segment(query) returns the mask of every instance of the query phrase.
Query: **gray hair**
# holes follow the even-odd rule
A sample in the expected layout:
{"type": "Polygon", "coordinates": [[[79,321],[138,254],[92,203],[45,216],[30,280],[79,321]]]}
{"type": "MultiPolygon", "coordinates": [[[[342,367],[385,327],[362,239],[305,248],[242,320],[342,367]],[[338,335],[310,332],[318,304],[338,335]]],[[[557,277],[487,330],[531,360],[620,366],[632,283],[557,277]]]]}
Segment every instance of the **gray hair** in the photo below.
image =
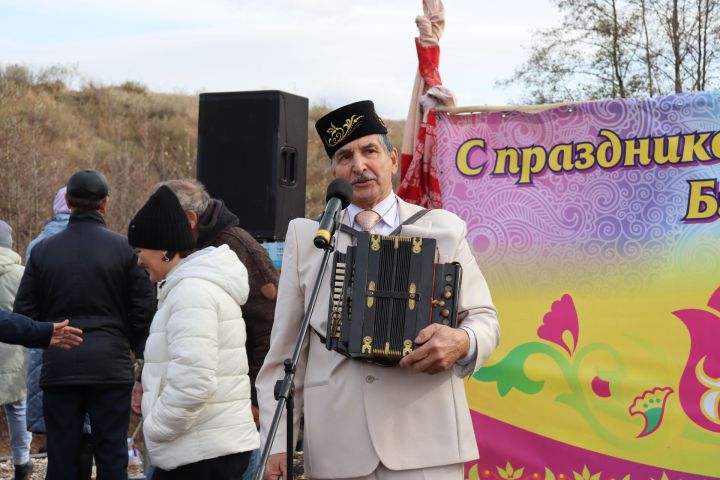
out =
{"type": "Polygon", "coordinates": [[[157,183],[154,188],[156,190],[161,186],[166,186],[172,190],[178,198],[180,204],[185,211],[194,210],[198,215],[202,215],[208,207],[210,202],[210,197],[202,183],[194,179],[175,179],[157,183]]]}
{"type": "Polygon", "coordinates": [[[377,134],[381,143],[384,147],[386,152],[389,156],[394,148],[392,141],[390,138],[389,134],[377,134]]]}

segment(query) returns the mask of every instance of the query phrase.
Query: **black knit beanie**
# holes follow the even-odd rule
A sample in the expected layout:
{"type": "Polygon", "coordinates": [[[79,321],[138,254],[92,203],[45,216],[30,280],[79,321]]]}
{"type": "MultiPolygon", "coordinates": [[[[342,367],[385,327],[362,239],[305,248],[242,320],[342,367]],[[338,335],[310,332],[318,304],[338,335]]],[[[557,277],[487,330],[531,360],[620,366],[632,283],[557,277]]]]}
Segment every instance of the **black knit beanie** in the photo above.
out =
{"type": "Polygon", "coordinates": [[[195,245],[189,221],[176,196],[167,186],[161,186],[157,191],[153,193],[145,204],[137,213],[131,221],[128,230],[128,240],[131,246],[135,247],[159,250],[180,251],[193,249],[195,245]]]}

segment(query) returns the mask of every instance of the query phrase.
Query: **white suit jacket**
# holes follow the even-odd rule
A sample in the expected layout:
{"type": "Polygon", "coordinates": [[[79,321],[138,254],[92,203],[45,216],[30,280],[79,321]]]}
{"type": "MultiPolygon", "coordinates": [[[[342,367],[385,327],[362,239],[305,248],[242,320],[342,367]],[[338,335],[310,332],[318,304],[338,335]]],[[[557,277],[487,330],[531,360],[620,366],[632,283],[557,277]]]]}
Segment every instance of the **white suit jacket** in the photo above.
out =
{"type": "MultiPolygon", "coordinates": [[[[477,342],[477,357],[475,362],[463,368],[457,365],[449,371],[431,375],[400,367],[382,367],[350,359],[326,348],[315,333],[309,332],[303,347],[295,379],[295,434],[297,439],[300,411],[305,417],[304,437],[305,469],[310,478],[336,478],[364,476],[375,470],[379,461],[392,470],[413,469],[460,463],[476,459],[478,454],[462,378],[479,369],[495,348],[499,340],[499,325],[488,287],[465,238],[467,225],[459,218],[446,210],[431,210],[413,224],[402,228],[401,235],[436,238],[441,262],[459,261],[463,266],[463,274],[459,305],[460,324],[469,328],[475,335],[477,342]]],[[[312,242],[319,224],[314,220],[297,219],[291,222],[287,233],[270,349],[256,382],[261,414],[261,439],[265,443],[276,405],[273,392],[276,381],[284,377],[283,360],[291,356],[323,254],[312,242]]],[[[330,292],[330,259],[311,320],[311,328],[325,336],[330,292]]],[[[284,452],[286,448],[286,426],[284,416],[270,453],[284,452]]],[[[401,223],[421,208],[399,200],[399,214],[401,223]]],[[[337,251],[344,252],[353,241],[350,235],[338,231],[337,251]]]]}

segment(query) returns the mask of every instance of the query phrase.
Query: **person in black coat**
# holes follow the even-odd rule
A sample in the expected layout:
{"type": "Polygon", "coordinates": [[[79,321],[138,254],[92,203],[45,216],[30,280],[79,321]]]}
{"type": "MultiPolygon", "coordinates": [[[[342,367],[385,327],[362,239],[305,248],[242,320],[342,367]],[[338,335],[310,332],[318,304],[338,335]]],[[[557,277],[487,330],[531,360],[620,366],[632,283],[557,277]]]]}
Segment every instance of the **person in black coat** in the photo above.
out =
{"type": "Polygon", "coordinates": [[[23,315],[4,311],[0,311],[0,342],[10,344],[21,345],[27,348],[44,348],[49,346],[64,349],[69,349],[82,343],[82,330],[69,326],[69,320],[55,323],[45,322],[37,322],[23,315]]]}
{"type": "Polygon", "coordinates": [[[84,343],[73,350],[48,350],[44,353],[40,384],[44,394],[43,409],[47,430],[48,480],[67,480],[77,478],[79,453],[85,415],[89,414],[92,430],[92,440],[98,479],[127,479],[127,434],[131,391],[134,381],[131,351],[140,359],[154,310],[152,285],[145,271],[137,265],[137,257],[124,236],[111,231],[105,225],[104,216],[108,201],[108,186],[105,177],[95,170],[81,170],[72,175],[67,184],[66,201],[72,212],[67,229],[34,245],[32,256],[26,267],[14,304],[14,311],[37,320],[54,321],[67,318],[73,326],[84,331],[84,343]]]}

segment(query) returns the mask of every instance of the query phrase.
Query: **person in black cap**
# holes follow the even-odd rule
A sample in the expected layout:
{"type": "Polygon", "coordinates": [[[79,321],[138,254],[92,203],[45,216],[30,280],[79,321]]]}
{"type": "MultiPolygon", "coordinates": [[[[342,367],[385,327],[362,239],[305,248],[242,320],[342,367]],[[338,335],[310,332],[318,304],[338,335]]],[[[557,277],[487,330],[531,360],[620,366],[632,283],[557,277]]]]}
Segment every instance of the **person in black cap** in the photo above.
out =
{"type": "Polygon", "coordinates": [[[152,280],[158,283],[158,306],[146,344],[142,382],[143,389],[142,406],[144,440],[151,462],[155,467],[153,480],[177,479],[198,480],[241,480],[251,453],[260,444],[251,409],[251,398],[245,327],[241,305],[246,302],[249,289],[247,271],[234,252],[226,245],[195,250],[195,242],[189,221],[175,194],[164,184],[155,191],[129,224],[128,240],[138,254],[138,263],[148,271],[152,280]]]}
{"type": "MultiPolygon", "coordinates": [[[[466,223],[446,210],[431,210],[411,223],[422,208],[404,202],[392,192],[392,176],[398,171],[398,154],[387,136],[387,129],[370,101],[361,101],[334,110],[318,120],[315,127],[330,159],[333,177],[348,180],[352,186],[352,202],[341,214],[345,228],[338,231],[335,250],[343,253],[354,240],[353,230],[389,235],[400,226],[399,236],[435,238],[441,263],[458,262],[462,265],[463,281],[458,299],[459,329],[435,323],[423,329],[414,341],[421,345],[391,368],[351,359],[326,348],[317,335],[309,335],[300,358],[295,379],[295,407],[304,413],[305,472],[313,479],[347,478],[358,479],[464,479],[463,463],[477,458],[478,452],[462,380],[480,368],[499,342],[498,318],[487,285],[466,241],[466,223]]],[[[323,252],[312,244],[319,223],[309,219],[295,219],[288,225],[271,346],[256,383],[260,407],[261,437],[265,442],[276,404],[273,386],[284,376],[284,361],[293,350],[323,252]]],[[[265,479],[286,478],[286,429],[281,426],[275,439],[266,470],[265,479]]],[[[311,328],[324,335],[328,319],[331,275],[326,271],[310,322],[311,328]]],[[[296,439],[299,414],[295,414],[296,439]]]]}
{"type": "MultiPolygon", "coordinates": [[[[27,430],[33,433],[45,435],[46,430],[43,412],[43,395],[39,383],[42,366],[42,360],[45,350],[44,348],[33,348],[28,351],[28,360],[26,381],[27,387],[27,403],[26,416],[27,430]]],[[[28,244],[25,253],[25,263],[29,262],[34,245],[46,238],[56,234],[65,229],[68,223],[71,212],[66,202],[66,188],[64,184],[56,193],[52,202],[53,216],[45,225],[39,235],[28,244]]],[[[90,480],[92,476],[92,465],[93,461],[89,418],[86,417],[82,444],[80,464],[80,474],[77,480],[90,480]]],[[[46,325],[47,321],[38,323],[46,325]]]]}
{"type": "Polygon", "coordinates": [[[137,258],[124,236],[111,231],[106,227],[104,217],[108,203],[108,182],[100,172],[93,170],[81,170],[72,175],[67,183],[66,202],[72,212],[66,229],[35,244],[15,300],[14,311],[37,320],[56,322],[68,318],[72,326],[83,329],[85,342],[73,350],[49,350],[44,353],[40,382],[44,394],[43,409],[47,432],[48,480],[72,480],[78,478],[83,424],[86,414],[91,418],[93,450],[99,479],[127,479],[127,433],[129,421],[130,396],[134,381],[131,352],[141,358],[154,307],[152,285],[145,271],[137,265],[137,258]]]}

